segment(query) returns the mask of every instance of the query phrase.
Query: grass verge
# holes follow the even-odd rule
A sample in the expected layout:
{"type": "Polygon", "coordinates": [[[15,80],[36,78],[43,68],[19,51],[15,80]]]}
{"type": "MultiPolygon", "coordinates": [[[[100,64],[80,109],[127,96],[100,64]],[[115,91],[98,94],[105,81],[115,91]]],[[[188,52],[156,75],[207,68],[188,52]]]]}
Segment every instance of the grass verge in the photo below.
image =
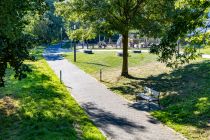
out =
{"type": "Polygon", "coordinates": [[[21,81],[15,80],[11,75],[12,71],[8,70],[6,78],[6,88],[0,88],[0,139],[5,139],[28,140],[33,139],[56,140],[62,140],[66,139],[75,140],[81,139],[94,140],[101,140],[106,139],[97,128],[93,124],[83,110],[69,94],[65,86],[61,84],[56,76],[42,57],[40,57],[42,51],[39,51],[38,60],[34,62],[27,61],[26,63],[32,67],[33,72],[29,74],[27,78],[21,81]]]}

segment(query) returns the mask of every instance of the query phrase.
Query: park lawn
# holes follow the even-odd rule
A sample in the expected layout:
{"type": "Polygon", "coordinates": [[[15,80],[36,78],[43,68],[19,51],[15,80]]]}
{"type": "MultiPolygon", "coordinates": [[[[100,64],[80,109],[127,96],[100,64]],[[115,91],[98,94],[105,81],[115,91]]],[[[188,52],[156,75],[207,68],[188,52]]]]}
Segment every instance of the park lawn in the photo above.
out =
{"type": "MultiPolygon", "coordinates": [[[[147,86],[161,92],[162,97],[161,100],[162,110],[152,111],[151,114],[170,127],[177,131],[181,133],[186,137],[192,140],[208,140],[210,136],[210,66],[210,61],[206,59],[199,59],[192,62],[178,69],[169,69],[163,64],[156,61],[156,56],[149,54],[134,54],[130,53],[131,57],[129,57],[129,72],[133,77],[127,78],[120,77],[122,58],[116,56],[116,51],[115,53],[107,52],[97,52],[97,53],[90,55],[82,53],[78,53],[77,57],[77,61],[76,65],[94,77],[99,80],[99,70],[103,67],[103,83],[110,89],[114,92],[123,96],[127,99],[133,101],[135,98],[135,94],[141,92],[144,86],[147,86]]],[[[74,55],[70,53],[65,57],[71,61],[72,61],[74,55]]]]}
{"type": "Polygon", "coordinates": [[[54,73],[50,68],[47,63],[41,56],[41,50],[35,52],[39,52],[38,57],[37,55],[38,61],[33,62],[29,61],[25,62],[33,68],[33,72],[29,74],[27,78],[21,81],[16,81],[12,76],[8,76],[13,72],[10,70],[8,70],[6,78],[7,80],[5,88],[0,88],[0,139],[5,140],[5,139],[26,140],[34,139],[55,140],[62,140],[66,139],[71,140],[85,139],[90,140],[102,140],[106,139],[98,129],[97,129],[81,107],[77,104],[75,100],[72,98],[64,85],[60,84],[59,80],[54,73]]]}
{"type": "MultiPolygon", "coordinates": [[[[122,57],[117,56],[117,52],[109,52],[103,51],[101,52],[96,52],[93,54],[87,54],[80,52],[77,53],[77,63],[75,63],[75,64],[86,72],[94,75],[100,72],[100,69],[105,72],[105,71],[109,71],[115,69],[121,69],[122,61],[122,57]]],[[[134,66],[141,65],[150,62],[155,61],[157,57],[154,55],[146,53],[138,54],[130,53],[129,56],[129,66],[133,67],[134,66]]],[[[73,53],[69,53],[64,55],[69,60],[73,62],[73,53]]]]}

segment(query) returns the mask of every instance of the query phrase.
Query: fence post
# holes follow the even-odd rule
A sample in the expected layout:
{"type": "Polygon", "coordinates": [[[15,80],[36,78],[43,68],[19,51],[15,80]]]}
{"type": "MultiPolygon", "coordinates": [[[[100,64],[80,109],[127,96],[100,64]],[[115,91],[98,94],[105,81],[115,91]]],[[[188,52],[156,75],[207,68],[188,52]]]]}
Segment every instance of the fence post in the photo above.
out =
{"type": "Polygon", "coordinates": [[[62,83],[62,70],[60,70],[60,83],[62,83]]]}
{"type": "Polygon", "coordinates": [[[102,69],[100,69],[100,81],[102,81],[102,69]]]}

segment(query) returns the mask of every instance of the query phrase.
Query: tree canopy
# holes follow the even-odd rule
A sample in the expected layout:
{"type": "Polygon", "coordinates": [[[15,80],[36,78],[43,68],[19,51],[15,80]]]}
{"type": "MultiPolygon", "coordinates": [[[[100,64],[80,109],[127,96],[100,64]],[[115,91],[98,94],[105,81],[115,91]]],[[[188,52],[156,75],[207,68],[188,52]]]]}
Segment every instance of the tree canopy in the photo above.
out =
{"type": "Polygon", "coordinates": [[[58,14],[59,14],[72,21],[88,22],[90,26],[96,27],[102,27],[108,30],[115,31],[123,35],[123,57],[122,76],[128,76],[128,34],[130,30],[139,30],[140,34],[144,36],[156,38],[160,38],[162,42],[158,45],[153,45],[152,52],[159,55],[159,60],[166,63],[170,65],[178,60],[184,63],[190,59],[193,59],[195,50],[193,49],[187,48],[185,53],[182,55],[177,55],[177,41],[181,38],[185,38],[192,32],[196,30],[196,28],[204,26],[204,21],[206,13],[208,10],[210,2],[207,0],[193,0],[191,1],[185,0],[122,0],[67,0],[57,3],[56,6],[58,14]]]}

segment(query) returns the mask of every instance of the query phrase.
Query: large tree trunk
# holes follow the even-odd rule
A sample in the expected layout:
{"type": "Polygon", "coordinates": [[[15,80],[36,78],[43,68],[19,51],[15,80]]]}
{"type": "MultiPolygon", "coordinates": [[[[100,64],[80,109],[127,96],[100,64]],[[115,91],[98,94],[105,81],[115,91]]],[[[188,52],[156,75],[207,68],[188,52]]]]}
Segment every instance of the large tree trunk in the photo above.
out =
{"type": "Polygon", "coordinates": [[[123,42],[122,40],[123,44],[123,60],[122,71],[121,76],[129,77],[127,76],[129,76],[128,71],[128,32],[127,32],[122,35],[123,37],[123,42]]]}

